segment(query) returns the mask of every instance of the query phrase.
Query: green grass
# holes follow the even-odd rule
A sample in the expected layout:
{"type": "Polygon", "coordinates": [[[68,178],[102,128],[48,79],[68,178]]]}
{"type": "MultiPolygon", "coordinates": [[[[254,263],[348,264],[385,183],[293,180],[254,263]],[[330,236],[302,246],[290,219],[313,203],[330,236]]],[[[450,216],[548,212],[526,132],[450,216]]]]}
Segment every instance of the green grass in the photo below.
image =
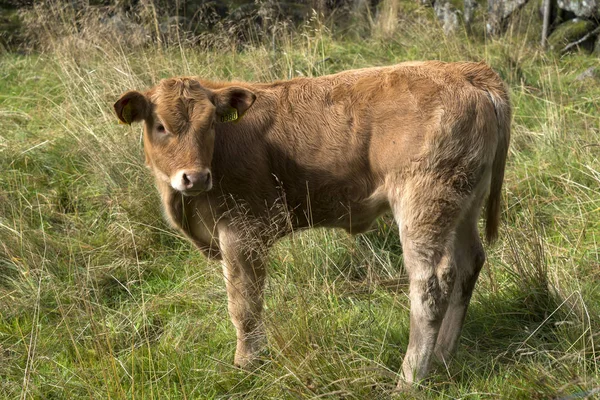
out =
{"type": "Polygon", "coordinates": [[[194,46],[186,44],[127,48],[110,41],[93,44],[56,43],[54,50],[35,55],[4,55],[0,64],[0,297],[0,395],[4,398],[385,398],[391,397],[408,339],[408,304],[398,236],[390,218],[380,220],[379,230],[353,239],[341,231],[315,230],[282,240],[271,252],[265,315],[270,346],[260,369],[248,374],[232,367],[236,336],[228,317],[220,265],[208,262],[163,222],[151,175],[143,165],[139,126],[121,127],[112,112],[112,104],[124,90],[146,88],[164,77],[191,73],[210,79],[240,79],[261,81],[326,74],[346,69],[418,59],[487,60],[509,84],[515,110],[513,138],[507,172],[501,241],[491,249],[472,301],[458,353],[450,365],[441,367],[421,389],[401,396],[408,398],[561,398],[600,387],[600,114],[600,83],[596,80],[578,81],[574,78],[598,59],[576,54],[556,59],[511,37],[487,42],[461,37],[444,38],[439,28],[416,17],[401,21],[398,32],[388,39],[336,35],[314,21],[298,31],[278,35],[276,41],[236,47],[225,35],[194,46]]]}

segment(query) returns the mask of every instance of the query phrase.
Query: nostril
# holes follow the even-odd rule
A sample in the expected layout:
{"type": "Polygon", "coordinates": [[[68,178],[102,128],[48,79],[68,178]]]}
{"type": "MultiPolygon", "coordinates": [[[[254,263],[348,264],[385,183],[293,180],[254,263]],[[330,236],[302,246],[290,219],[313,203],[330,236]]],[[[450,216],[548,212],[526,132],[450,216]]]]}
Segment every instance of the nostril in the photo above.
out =
{"type": "Polygon", "coordinates": [[[182,177],[183,183],[186,188],[189,188],[193,186],[193,183],[185,172],[184,174],[183,172],[182,177]]]}
{"type": "Polygon", "coordinates": [[[193,186],[194,188],[194,183],[196,183],[197,179],[194,179],[194,175],[192,174],[186,174],[184,173],[181,177],[181,178],[183,181],[183,186],[187,189],[191,189],[193,186]]]}
{"type": "Polygon", "coordinates": [[[211,174],[212,173],[208,172],[206,174],[205,184],[207,185],[210,184],[211,180],[211,174]]]}

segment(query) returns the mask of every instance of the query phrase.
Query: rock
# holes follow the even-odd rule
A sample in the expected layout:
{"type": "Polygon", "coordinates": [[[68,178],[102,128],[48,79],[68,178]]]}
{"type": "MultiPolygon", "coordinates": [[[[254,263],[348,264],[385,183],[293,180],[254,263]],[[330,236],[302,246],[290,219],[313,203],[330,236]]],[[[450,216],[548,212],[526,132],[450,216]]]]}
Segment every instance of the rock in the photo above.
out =
{"type": "Polygon", "coordinates": [[[449,1],[443,2],[439,0],[434,3],[434,9],[435,13],[438,18],[442,23],[443,29],[446,35],[447,35],[455,31],[458,27],[458,11],[454,7],[449,1]]]}
{"type": "Polygon", "coordinates": [[[512,37],[517,37],[524,42],[532,43],[541,41],[540,40],[543,28],[543,24],[542,13],[540,8],[543,3],[543,0],[529,0],[519,11],[514,13],[507,22],[506,27],[512,37]]]}
{"type": "Polygon", "coordinates": [[[488,0],[488,20],[486,24],[486,30],[491,35],[499,35],[503,30],[507,18],[517,10],[525,5],[529,0],[488,0]]]}
{"type": "Polygon", "coordinates": [[[567,45],[580,39],[593,30],[595,26],[592,21],[576,18],[560,24],[548,37],[548,43],[551,49],[557,51],[563,50],[567,45]]]}
{"type": "Polygon", "coordinates": [[[463,11],[463,19],[465,26],[469,27],[472,23],[475,10],[477,8],[478,4],[475,0],[464,0],[463,11]]]}
{"type": "Polygon", "coordinates": [[[597,79],[599,75],[596,67],[590,67],[578,75],[575,79],[577,81],[581,81],[589,79],[597,79]]]}
{"type": "Polygon", "coordinates": [[[103,37],[108,37],[113,36],[120,37],[127,43],[133,47],[143,45],[151,41],[151,35],[149,30],[144,26],[134,22],[123,13],[118,13],[107,19],[104,18],[100,19],[97,30],[90,32],[90,36],[93,36],[95,32],[103,37]]]}
{"type": "Polygon", "coordinates": [[[174,31],[180,27],[184,27],[189,25],[187,18],[180,16],[170,16],[159,25],[159,31],[164,35],[169,33],[173,30],[174,31]]]}
{"type": "Polygon", "coordinates": [[[528,1],[529,0],[508,0],[504,1],[502,18],[506,19],[507,18],[514,12],[518,9],[525,5],[528,1]]]}
{"type": "Polygon", "coordinates": [[[598,0],[558,0],[557,3],[559,8],[573,13],[578,17],[587,17],[585,18],[595,17],[600,18],[600,10],[598,6],[598,0]]]}

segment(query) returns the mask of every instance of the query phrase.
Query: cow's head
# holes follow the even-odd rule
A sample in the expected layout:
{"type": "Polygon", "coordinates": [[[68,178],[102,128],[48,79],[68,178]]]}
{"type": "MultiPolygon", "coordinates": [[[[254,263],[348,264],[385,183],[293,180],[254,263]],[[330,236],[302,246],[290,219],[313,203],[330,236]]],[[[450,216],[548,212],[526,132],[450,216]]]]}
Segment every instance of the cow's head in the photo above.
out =
{"type": "Polygon", "coordinates": [[[155,87],[144,93],[133,91],[126,92],[113,106],[121,123],[129,124],[144,120],[144,148],[147,166],[151,169],[157,179],[169,184],[173,189],[187,195],[195,195],[212,189],[211,166],[214,148],[215,134],[215,124],[224,123],[241,116],[253,103],[256,97],[249,89],[234,86],[211,90],[204,87],[196,80],[189,78],[173,78],[163,80],[155,87]]]}

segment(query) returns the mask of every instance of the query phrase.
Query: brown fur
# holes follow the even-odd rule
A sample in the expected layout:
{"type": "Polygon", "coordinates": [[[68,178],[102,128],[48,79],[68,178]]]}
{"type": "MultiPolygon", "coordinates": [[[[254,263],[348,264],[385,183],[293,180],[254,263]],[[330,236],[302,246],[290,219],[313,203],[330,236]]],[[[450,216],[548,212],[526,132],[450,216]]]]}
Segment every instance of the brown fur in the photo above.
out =
{"type": "Polygon", "coordinates": [[[503,175],[509,140],[511,112],[507,92],[499,77],[483,63],[410,62],[394,66],[347,71],[333,75],[262,84],[209,82],[196,78],[169,78],[145,93],[128,92],[114,106],[120,119],[129,122],[122,112],[127,101],[135,105],[135,120],[145,120],[144,145],[147,163],[155,175],[167,219],[209,256],[223,260],[231,315],[238,335],[235,363],[246,367],[255,357],[264,342],[261,317],[265,253],[275,240],[295,230],[315,226],[341,227],[354,234],[367,230],[378,216],[391,208],[399,225],[406,267],[410,278],[411,322],[410,340],[402,371],[406,383],[426,378],[432,353],[446,359],[456,345],[473,288],[485,256],[477,232],[478,215],[488,192],[486,237],[491,241],[497,236],[503,175]],[[241,117],[237,122],[222,123],[220,117],[235,109],[241,117]]]}

